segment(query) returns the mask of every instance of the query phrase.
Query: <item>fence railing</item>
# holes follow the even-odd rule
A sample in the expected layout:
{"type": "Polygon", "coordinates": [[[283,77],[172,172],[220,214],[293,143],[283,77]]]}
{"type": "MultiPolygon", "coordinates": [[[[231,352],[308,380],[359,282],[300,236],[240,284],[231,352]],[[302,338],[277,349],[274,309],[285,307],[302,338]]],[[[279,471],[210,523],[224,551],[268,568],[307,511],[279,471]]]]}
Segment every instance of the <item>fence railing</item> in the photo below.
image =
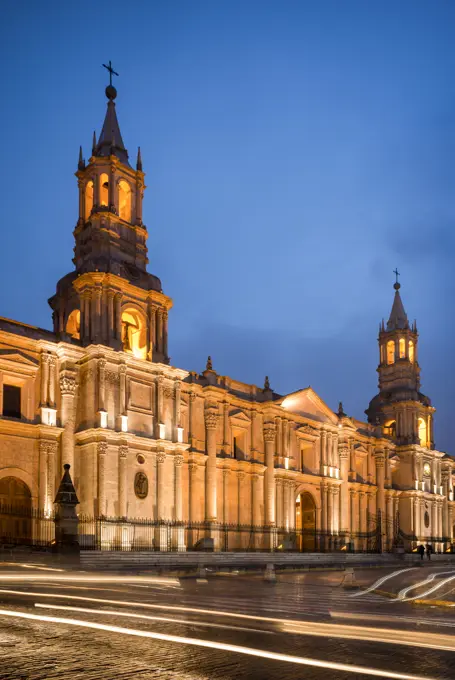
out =
{"type": "MultiPolygon", "coordinates": [[[[384,523],[379,512],[377,516],[369,516],[367,521],[368,531],[358,532],[323,532],[311,527],[302,529],[231,523],[191,522],[179,522],[144,518],[98,517],[78,515],[78,540],[81,550],[120,551],[188,551],[259,552],[263,551],[304,552],[320,552],[341,551],[375,553],[396,549],[400,544],[408,547],[416,542],[416,537],[402,532],[399,528],[398,521],[384,523]]],[[[39,549],[49,549],[55,544],[55,522],[59,520],[55,513],[46,513],[41,510],[10,505],[0,504],[0,546],[29,546],[39,549]]],[[[448,538],[428,536],[427,541],[434,544],[448,543],[448,538]]]]}

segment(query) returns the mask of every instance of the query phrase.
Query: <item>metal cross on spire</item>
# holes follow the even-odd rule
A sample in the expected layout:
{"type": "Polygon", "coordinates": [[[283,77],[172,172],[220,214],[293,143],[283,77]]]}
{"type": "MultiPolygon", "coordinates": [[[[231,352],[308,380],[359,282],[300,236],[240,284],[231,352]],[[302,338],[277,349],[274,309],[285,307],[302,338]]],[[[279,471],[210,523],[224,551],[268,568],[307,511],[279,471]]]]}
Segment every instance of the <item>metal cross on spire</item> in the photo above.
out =
{"type": "Polygon", "coordinates": [[[103,67],[107,69],[109,71],[110,77],[110,85],[112,88],[112,75],[114,75],[119,76],[119,75],[113,68],[110,59],[109,64],[110,65],[103,64],[103,67]]]}
{"type": "Polygon", "coordinates": [[[398,278],[400,274],[397,268],[392,272],[396,275],[396,283],[399,283],[398,278]]]}

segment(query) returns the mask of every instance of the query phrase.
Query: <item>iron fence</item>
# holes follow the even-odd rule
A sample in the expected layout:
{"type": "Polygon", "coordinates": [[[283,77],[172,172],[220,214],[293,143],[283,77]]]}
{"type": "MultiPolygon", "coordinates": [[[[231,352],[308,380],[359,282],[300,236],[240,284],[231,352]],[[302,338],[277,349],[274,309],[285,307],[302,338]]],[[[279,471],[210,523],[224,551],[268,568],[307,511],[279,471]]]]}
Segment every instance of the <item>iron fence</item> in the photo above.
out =
{"type": "Polygon", "coordinates": [[[54,542],[55,538],[55,518],[54,513],[47,513],[40,509],[29,507],[24,507],[11,504],[0,504],[0,545],[4,548],[22,546],[29,546],[42,549],[50,548],[54,542]]]}

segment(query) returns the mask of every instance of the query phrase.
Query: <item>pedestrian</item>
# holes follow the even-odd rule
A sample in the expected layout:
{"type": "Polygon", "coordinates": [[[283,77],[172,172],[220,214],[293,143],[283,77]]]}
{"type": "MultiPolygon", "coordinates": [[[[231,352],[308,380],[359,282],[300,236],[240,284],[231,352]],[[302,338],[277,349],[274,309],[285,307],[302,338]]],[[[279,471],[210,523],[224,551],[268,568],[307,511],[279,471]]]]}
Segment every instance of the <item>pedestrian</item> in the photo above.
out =
{"type": "Polygon", "coordinates": [[[431,554],[433,550],[431,545],[429,544],[427,544],[426,547],[426,552],[428,560],[431,560],[431,554]]]}
{"type": "Polygon", "coordinates": [[[423,560],[425,551],[425,548],[423,544],[420,544],[418,547],[418,553],[420,554],[421,560],[423,560]]]}

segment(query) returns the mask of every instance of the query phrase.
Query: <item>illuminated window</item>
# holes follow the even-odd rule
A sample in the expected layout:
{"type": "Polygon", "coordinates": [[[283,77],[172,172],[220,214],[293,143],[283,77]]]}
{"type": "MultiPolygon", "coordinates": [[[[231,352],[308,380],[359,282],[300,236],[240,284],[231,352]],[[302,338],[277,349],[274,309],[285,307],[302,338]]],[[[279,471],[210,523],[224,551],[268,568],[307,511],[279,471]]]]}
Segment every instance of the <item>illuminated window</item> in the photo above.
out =
{"type": "Polygon", "coordinates": [[[385,425],[385,434],[393,438],[396,438],[396,421],[391,421],[385,425]]]}
{"type": "Polygon", "coordinates": [[[418,429],[420,444],[422,446],[427,446],[427,429],[425,421],[423,418],[419,418],[418,423],[418,429]]]}
{"type": "Polygon", "coordinates": [[[93,208],[94,198],[94,188],[93,181],[90,180],[86,185],[85,190],[85,218],[87,219],[89,218],[93,208]]]}
{"type": "Polygon", "coordinates": [[[100,176],[100,206],[108,206],[109,196],[109,179],[107,173],[102,173],[100,176]]]}
{"type": "Polygon", "coordinates": [[[405,340],[404,338],[400,338],[399,341],[399,357],[400,359],[405,358],[406,354],[406,346],[405,340]]]}
{"type": "Polygon", "coordinates": [[[142,317],[135,309],[129,309],[122,312],[122,335],[123,351],[131,353],[137,358],[146,359],[147,348],[146,347],[146,334],[145,325],[142,317]]]}
{"type": "Polygon", "coordinates": [[[409,355],[409,361],[412,363],[414,363],[414,344],[412,340],[410,340],[409,343],[408,347],[409,355]]]}
{"type": "Polygon", "coordinates": [[[383,364],[384,362],[384,345],[380,345],[380,363],[383,364]]]}
{"type": "Polygon", "coordinates": [[[80,310],[75,310],[69,315],[66,327],[66,333],[72,337],[76,339],[80,339],[80,310]]]}
{"type": "Polygon", "coordinates": [[[131,221],[131,189],[129,184],[125,181],[121,180],[118,185],[119,207],[119,214],[120,218],[127,221],[131,221]]]}
{"type": "Polygon", "coordinates": [[[395,361],[395,341],[391,340],[387,342],[387,363],[392,365],[395,361]]]}

